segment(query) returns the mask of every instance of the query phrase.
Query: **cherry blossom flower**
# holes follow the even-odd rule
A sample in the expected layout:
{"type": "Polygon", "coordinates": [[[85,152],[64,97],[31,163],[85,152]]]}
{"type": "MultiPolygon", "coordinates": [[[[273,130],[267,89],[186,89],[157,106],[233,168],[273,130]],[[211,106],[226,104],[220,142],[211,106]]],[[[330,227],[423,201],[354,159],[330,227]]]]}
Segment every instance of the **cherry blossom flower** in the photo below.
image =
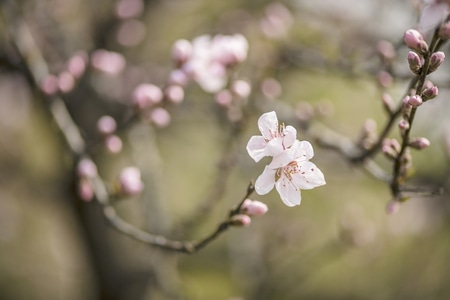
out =
{"type": "Polygon", "coordinates": [[[262,136],[252,136],[247,145],[247,150],[251,158],[257,162],[266,156],[276,156],[291,146],[296,139],[297,132],[294,127],[290,126],[279,125],[276,113],[273,111],[271,112],[265,113],[258,119],[258,126],[262,136]]]}
{"type": "MultiPolygon", "coordinates": [[[[172,49],[172,57],[180,71],[184,73],[187,78],[195,80],[204,91],[211,93],[215,93],[223,89],[227,84],[229,75],[227,69],[246,60],[248,51],[248,40],[242,35],[236,34],[234,35],[217,35],[213,37],[209,35],[202,35],[197,37],[190,42],[186,40],[178,40],[174,45],[172,49]]],[[[172,75],[172,80],[187,80],[178,72],[172,75]]]]}
{"type": "Polygon", "coordinates": [[[325,184],[324,175],[316,165],[309,161],[314,155],[312,145],[308,142],[295,140],[292,146],[277,156],[275,156],[270,164],[266,166],[263,172],[258,178],[255,183],[255,190],[258,194],[263,195],[268,193],[275,187],[279,194],[284,204],[291,207],[296,205],[300,205],[301,201],[301,190],[311,189],[325,184]]]}

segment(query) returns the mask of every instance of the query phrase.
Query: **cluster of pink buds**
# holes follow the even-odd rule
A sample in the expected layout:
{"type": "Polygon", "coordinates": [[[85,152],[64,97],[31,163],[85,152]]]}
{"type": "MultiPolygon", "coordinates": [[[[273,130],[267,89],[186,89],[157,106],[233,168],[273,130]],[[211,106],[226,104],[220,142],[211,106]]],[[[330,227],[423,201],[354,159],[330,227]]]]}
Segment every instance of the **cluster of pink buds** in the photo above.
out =
{"type": "Polygon", "coordinates": [[[248,43],[246,38],[239,33],[234,35],[217,35],[213,37],[208,35],[204,35],[197,37],[191,41],[182,39],[175,42],[172,48],[172,58],[175,64],[176,68],[170,76],[170,81],[176,84],[182,85],[186,84],[191,80],[196,81],[203,90],[210,93],[216,93],[223,89],[228,83],[229,71],[232,68],[246,60],[248,51],[248,43]]]}
{"type": "Polygon", "coordinates": [[[230,218],[230,225],[237,226],[246,226],[250,225],[251,221],[251,217],[263,215],[267,213],[268,209],[267,205],[259,201],[255,200],[246,199],[241,205],[239,213],[235,215],[230,218]]]}
{"type": "Polygon", "coordinates": [[[179,103],[184,99],[184,91],[181,87],[173,85],[166,88],[164,93],[161,88],[151,83],[142,83],[135,88],[132,95],[132,104],[135,108],[137,112],[147,120],[156,126],[161,128],[169,125],[171,121],[171,117],[165,106],[166,102],[179,103]]]}
{"type": "Polygon", "coordinates": [[[88,57],[87,53],[83,51],[79,51],[69,58],[66,64],[64,69],[57,74],[49,74],[43,78],[40,83],[40,87],[43,92],[48,95],[54,95],[58,93],[66,94],[72,91],[76,85],[77,80],[83,76],[85,72],[87,65],[88,61],[88,57]]]}
{"type": "Polygon", "coordinates": [[[94,188],[92,183],[92,179],[97,176],[97,167],[92,160],[87,158],[83,158],[78,162],[76,172],[77,170],[77,175],[79,179],[77,189],[79,197],[83,200],[88,202],[92,200],[94,196],[94,188]]]}
{"type": "Polygon", "coordinates": [[[144,23],[137,18],[142,15],[144,11],[144,0],[119,0],[116,4],[115,12],[117,17],[120,21],[116,35],[117,42],[121,45],[125,47],[130,47],[135,46],[142,42],[145,37],[146,33],[146,27],[144,23]]]}
{"type": "Polygon", "coordinates": [[[122,149],[122,140],[115,133],[117,126],[115,119],[110,116],[106,115],[100,118],[97,122],[97,129],[104,139],[104,143],[106,148],[109,152],[114,154],[119,153],[122,149]]]}
{"type": "MultiPolygon", "coordinates": [[[[418,31],[414,29],[410,29],[405,32],[404,37],[404,42],[412,51],[409,52],[407,58],[409,65],[411,71],[415,74],[421,74],[425,59],[423,55],[428,55],[429,47],[424,38],[422,34],[418,31]]],[[[433,72],[437,70],[444,60],[445,56],[444,52],[438,51],[432,53],[429,59],[429,65],[425,75],[433,72]]]]}
{"type": "Polygon", "coordinates": [[[181,88],[174,89],[177,87],[183,87],[191,81],[195,81],[204,91],[215,94],[215,101],[221,106],[227,109],[227,116],[232,121],[239,121],[242,116],[241,108],[245,103],[251,92],[252,88],[248,81],[241,79],[230,80],[233,70],[240,64],[246,60],[248,51],[248,41],[243,35],[239,34],[233,35],[217,35],[212,37],[208,35],[204,35],[197,37],[191,41],[183,39],[177,40],[172,47],[172,58],[176,68],[170,73],[169,80],[170,88],[167,89],[167,95],[175,95],[174,101],[178,101],[181,88]]]}

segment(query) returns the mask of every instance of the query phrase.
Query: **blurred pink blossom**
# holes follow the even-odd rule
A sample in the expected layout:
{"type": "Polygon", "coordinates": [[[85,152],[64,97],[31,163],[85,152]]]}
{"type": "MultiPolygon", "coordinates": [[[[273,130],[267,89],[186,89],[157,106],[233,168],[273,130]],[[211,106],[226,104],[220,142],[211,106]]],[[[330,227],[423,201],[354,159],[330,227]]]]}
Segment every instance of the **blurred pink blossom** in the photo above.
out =
{"type": "Polygon", "coordinates": [[[105,73],[112,75],[116,75],[123,71],[126,65],[126,61],[123,55],[119,53],[102,49],[94,51],[91,55],[91,63],[94,68],[105,73]]]}
{"type": "Polygon", "coordinates": [[[100,118],[99,119],[97,122],[97,128],[98,132],[104,135],[109,135],[115,132],[116,128],[117,128],[117,124],[114,118],[110,117],[112,116],[105,115],[100,118]]]}
{"type": "Polygon", "coordinates": [[[267,98],[272,99],[278,98],[282,93],[282,89],[281,85],[278,80],[277,80],[273,78],[268,78],[264,79],[261,85],[261,90],[262,92],[267,98]]]}
{"type": "Polygon", "coordinates": [[[58,91],[58,79],[55,75],[51,74],[48,74],[48,75],[44,77],[42,81],[40,83],[40,87],[43,92],[48,95],[53,95],[57,93],[58,91]]]}
{"type": "Polygon", "coordinates": [[[92,178],[96,176],[97,174],[97,167],[94,162],[90,159],[86,158],[84,158],[78,162],[77,167],[77,174],[79,177],[88,178],[92,178]]]}
{"type": "Polygon", "coordinates": [[[153,105],[161,102],[163,98],[163,94],[161,90],[158,86],[149,83],[145,83],[139,85],[134,89],[132,97],[132,101],[133,105],[139,109],[144,109],[153,106],[153,105]]]}
{"type": "Polygon", "coordinates": [[[144,8],[144,4],[143,0],[119,0],[116,5],[116,14],[118,17],[123,19],[128,18],[132,18],[137,17],[143,12],[144,8]]]}
{"type": "Polygon", "coordinates": [[[183,39],[179,39],[173,44],[172,49],[172,58],[178,66],[184,63],[188,60],[189,60],[193,52],[193,47],[190,41],[183,39]]]}
{"type": "Polygon", "coordinates": [[[156,126],[161,128],[169,125],[171,121],[171,117],[169,113],[166,109],[160,107],[153,109],[149,114],[149,118],[151,122],[153,122],[156,126]]]}
{"type": "Polygon", "coordinates": [[[135,167],[127,167],[122,170],[119,175],[119,179],[120,189],[123,194],[131,196],[135,196],[140,194],[144,188],[144,184],[141,180],[141,174],[139,169],[135,167]]]}
{"type": "Polygon", "coordinates": [[[169,82],[170,84],[174,84],[182,86],[184,86],[188,83],[189,79],[187,74],[183,71],[179,69],[172,70],[169,76],[169,82]]]}
{"type": "Polygon", "coordinates": [[[274,38],[280,38],[286,35],[289,29],[292,27],[294,20],[291,13],[283,4],[279,3],[272,3],[266,7],[266,14],[264,18],[260,22],[260,27],[262,31],[267,37],[274,38]]]}
{"type": "Polygon", "coordinates": [[[117,33],[117,42],[123,46],[129,47],[136,46],[144,40],[146,33],[146,28],[144,23],[140,21],[135,19],[131,19],[123,22],[120,26],[117,33]]]}
{"type": "MultiPolygon", "coordinates": [[[[227,68],[244,61],[247,57],[248,47],[248,43],[245,37],[239,34],[233,35],[217,35],[213,37],[206,35],[198,36],[190,42],[186,40],[178,40],[174,45],[172,49],[172,56],[180,69],[190,78],[196,81],[204,91],[211,93],[215,93],[224,88],[228,81],[227,68]]],[[[181,75],[177,74],[178,78],[181,75]]]]}
{"type": "Polygon", "coordinates": [[[251,86],[249,82],[244,80],[237,80],[233,82],[231,86],[231,89],[235,95],[239,96],[240,98],[244,99],[248,98],[251,93],[251,86]]]}
{"type": "Polygon", "coordinates": [[[77,191],[80,198],[85,201],[87,202],[92,201],[92,200],[94,197],[94,189],[92,185],[91,181],[86,178],[81,178],[78,183],[77,191]]]}
{"type": "Polygon", "coordinates": [[[104,142],[105,144],[106,149],[111,153],[116,154],[120,152],[121,152],[123,145],[122,140],[117,135],[111,134],[106,137],[104,142]]]}
{"type": "Polygon", "coordinates": [[[74,76],[76,78],[80,78],[84,73],[86,69],[87,59],[88,61],[87,53],[84,51],[80,51],[76,53],[71,57],[70,58],[67,63],[67,68],[68,72],[74,76]]]}
{"type": "Polygon", "coordinates": [[[174,103],[181,103],[184,99],[184,90],[181,86],[177,85],[169,85],[165,90],[164,92],[167,99],[168,100],[174,103]]]}
{"type": "Polygon", "coordinates": [[[223,89],[225,90],[222,90],[215,95],[215,102],[220,105],[223,106],[229,106],[232,104],[233,98],[232,94],[231,93],[228,89],[223,89]]]}
{"type": "Polygon", "coordinates": [[[58,84],[59,90],[63,93],[67,93],[71,91],[72,91],[75,86],[75,79],[73,75],[67,71],[64,71],[58,75],[58,84]]]}

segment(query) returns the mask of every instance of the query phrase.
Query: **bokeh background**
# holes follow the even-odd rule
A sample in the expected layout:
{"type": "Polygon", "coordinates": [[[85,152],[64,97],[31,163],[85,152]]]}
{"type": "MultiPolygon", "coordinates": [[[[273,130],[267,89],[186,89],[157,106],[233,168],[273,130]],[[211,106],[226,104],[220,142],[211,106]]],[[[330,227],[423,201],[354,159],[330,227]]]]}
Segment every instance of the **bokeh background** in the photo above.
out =
{"type": "MultiPolygon", "coordinates": [[[[381,126],[386,120],[381,103],[381,92],[388,91],[397,102],[405,90],[409,76],[406,60],[407,50],[401,47],[403,32],[417,23],[417,4],[408,0],[280,1],[290,12],[292,20],[285,19],[289,29],[277,38],[265,35],[261,25],[271,1],[152,0],[127,2],[130,8],[138,2],[145,5],[136,17],[125,19],[117,17],[118,1],[48,0],[31,1],[15,0],[19,13],[12,15],[28,25],[52,72],[58,73],[72,54],[80,50],[106,49],[123,53],[128,65],[122,74],[113,77],[89,69],[74,89],[63,97],[73,118],[79,126],[102,176],[111,182],[123,167],[134,165],[141,169],[146,188],[143,195],[118,202],[115,206],[123,218],[141,228],[179,240],[196,240],[211,232],[245,193],[248,183],[262,172],[265,161],[255,164],[246,153],[245,146],[250,136],[258,134],[257,119],[264,110],[276,110],[281,120],[293,125],[292,111],[314,111],[314,133],[324,125],[356,141],[365,121],[371,117],[381,126]],[[179,38],[190,40],[202,34],[242,34],[250,41],[248,58],[239,69],[239,76],[252,82],[251,108],[240,136],[234,136],[226,116],[210,95],[193,83],[185,89],[185,101],[170,110],[172,122],[162,129],[139,121],[119,133],[125,148],[120,154],[109,154],[101,145],[95,128],[98,117],[108,114],[123,122],[130,113],[127,103],[133,88],[142,81],[163,85],[173,65],[170,55],[172,44],[179,38]],[[377,42],[384,38],[398,47],[393,84],[381,89],[376,76],[383,67],[377,54],[377,42]],[[280,84],[283,92],[272,99],[259,88],[264,78],[275,78],[280,84]],[[200,214],[195,210],[206,200],[212,208],[200,214]]],[[[433,78],[440,88],[438,98],[420,108],[412,134],[429,138],[432,144],[427,150],[413,153],[415,172],[410,184],[419,187],[444,188],[441,196],[416,196],[402,205],[398,214],[387,215],[384,208],[390,199],[389,187],[348,162],[335,152],[315,146],[314,161],[324,173],[327,181],[325,186],[304,192],[301,206],[290,208],[283,205],[276,192],[251,198],[265,202],[270,209],[267,215],[253,219],[250,228],[233,228],[197,254],[189,255],[170,252],[140,243],[116,231],[106,224],[98,204],[79,200],[74,186],[73,159],[48,110],[47,104],[27,82],[12,46],[7,15],[11,6],[1,3],[3,20],[0,25],[0,299],[234,299],[445,299],[450,297],[450,259],[449,152],[444,139],[449,134],[448,65],[444,65],[433,78]]],[[[390,163],[378,155],[375,160],[389,171],[390,163]]],[[[308,133],[297,127],[300,139],[310,139],[308,133]]]]}

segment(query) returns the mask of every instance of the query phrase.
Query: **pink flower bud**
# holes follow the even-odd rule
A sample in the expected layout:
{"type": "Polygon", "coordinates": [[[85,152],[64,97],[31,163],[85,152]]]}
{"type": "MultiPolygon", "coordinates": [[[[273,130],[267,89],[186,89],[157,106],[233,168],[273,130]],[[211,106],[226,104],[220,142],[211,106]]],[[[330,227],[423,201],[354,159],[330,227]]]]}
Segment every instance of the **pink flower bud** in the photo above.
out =
{"type": "Polygon", "coordinates": [[[93,52],[91,56],[91,63],[94,68],[105,73],[112,75],[116,75],[123,71],[125,67],[126,63],[125,57],[119,53],[101,49],[93,52]]]}
{"type": "Polygon", "coordinates": [[[385,71],[380,71],[378,74],[378,81],[381,86],[386,88],[392,85],[393,81],[393,78],[391,74],[385,71]]]}
{"type": "Polygon", "coordinates": [[[115,154],[119,153],[122,150],[123,146],[122,140],[116,135],[108,135],[105,139],[104,143],[106,148],[110,153],[115,154]]]}
{"type": "Polygon", "coordinates": [[[184,90],[181,86],[177,85],[169,85],[165,90],[165,95],[167,99],[168,100],[174,103],[181,103],[184,99],[184,90]]]}
{"type": "Polygon", "coordinates": [[[234,94],[243,99],[247,98],[250,94],[251,92],[251,88],[250,84],[246,81],[242,80],[237,80],[232,83],[231,90],[234,94]]]}
{"type": "Polygon", "coordinates": [[[395,106],[394,102],[392,98],[389,93],[384,93],[382,96],[382,100],[383,106],[388,113],[391,114],[395,111],[395,106]]]}
{"type": "Polygon", "coordinates": [[[267,213],[268,209],[267,205],[259,201],[252,200],[248,199],[246,199],[242,205],[241,208],[241,213],[245,214],[249,216],[259,216],[263,215],[267,213]]]}
{"type": "Polygon", "coordinates": [[[388,215],[392,215],[396,213],[400,210],[401,203],[399,201],[395,200],[391,200],[387,203],[386,208],[386,212],[388,215]]]}
{"type": "Polygon", "coordinates": [[[181,86],[185,86],[188,83],[189,79],[185,72],[179,69],[176,69],[172,71],[169,76],[169,83],[172,84],[181,86]]]}
{"type": "Polygon", "coordinates": [[[412,106],[412,107],[416,107],[420,106],[423,102],[422,98],[418,95],[412,95],[414,96],[410,96],[408,100],[408,104],[412,106]]]}
{"type": "Polygon", "coordinates": [[[438,87],[436,86],[434,86],[430,88],[426,88],[423,92],[422,95],[423,100],[426,101],[430,100],[434,98],[438,95],[438,87]]]}
{"type": "Polygon", "coordinates": [[[377,47],[378,52],[382,58],[386,61],[391,61],[395,58],[396,54],[395,48],[394,47],[391,42],[384,40],[382,40],[378,42],[377,47]]]}
{"type": "Polygon", "coordinates": [[[134,167],[128,167],[124,169],[123,169],[119,175],[119,178],[120,190],[123,194],[131,196],[135,196],[140,194],[143,190],[144,188],[144,184],[141,180],[141,174],[139,169],[134,167]]]}
{"type": "Polygon", "coordinates": [[[239,215],[235,215],[230,219],[229,223],[231,226],[235,226],[239,227],[248,226],[251,224],[251,219],[248,215],[242,214],[237,214],[239,215]]]}
{"type": "Polygon", "coordinates": [[[53,95],[57,93],[58,91],[58,79],[55,75],[50,74],[46,76],[45,76],[43,80],[40,83],[40,88],[45,94],[49,95],[53,95]]]}
{"type": "Polygon", "coordinates": [[[94,189],[91,182],[87,179],[82,177],[78,183],[77,191],[80,198],[85,201],[87,202],[91,201],[94,197],[94,189]]]}
{"type": "Polygon", "coordinates": [[[420,150],[428,147],[429,145],[430,147],[430,141],[427,139],[423,137],[417,137],[419,138],[414,138],[410,140],[409,145],[411,147],[420,150]]]}
{"type": "Polygon", "coordinates": [[[422,34],[418,31],[414,29],[410,29],[405,32],[404,37],[404,41],[405,43],[409,48],[422,54],[426,53],[428,50],[428,46],[426,42],[424,40],[422,34]]]}
{"type": "Polygon", "coordinates": [[[117,40],[119,44],[126,47],[130,47],[135,46],[142,42],[145,37],[146,33],[146,29],[145,24],[141,21],[135,19],[131,19],[123,22],[120,26],[117,32],[117,40]]]}
{"type": "Polygon", "coordinates": [[[86,178],[92,178],[96,176],[97,174],[97,167],[94,162],[90,159],[85,158],[81,160],[80,160],[77,165],[77,174],[79,177],[86,178]]]}
{"type": "Polygon", "coordinates": [[[58,84],[59,90],[63,93],[67,93],[71,91],[72,91],[75,86],[75,79],[72,74],[67,71],[64,71],[58,75],[58,84]]]}
{"type": "Polygon", "coordinates": [[[430,73],[436,71],[443,62],[445,59],[445,53],[441,51],[437,51],[432,54],[430,58],[430,67],[429,65],[428,73],[430,73]]]}
{"type": "Polygon", "coordinates": [[[415,74],[419,74],[421,67],[422,69],[423,62],[422,64],[422,59],[416,52],[410,51],[408,54],[407,58],[410,70],[415,74]]]}
{"type": "Polygon", "coordinates": [[[135,107],[141,110],[149,107],[162,101],[163,97],[163,94],[161,90],[158,86],[151,84],[140,84],[134,89],[132,97],[132,102],[135,107]]]}
{"type": "Polygon", "coordinates": [[[144,2],[141,0],[119,0],[116,5],[116,15],[120,18],[122,19],[131,18],[137,17],[143,12],[144,8],[144,2]]]}
{"type": "Polygon", "coordinates": [[[215,95],[215,102],[220,105],[226,107],[231,105],[233,101],[233,97],[231,93],[228,89],[226,89],[219,92],[215,95]]]}
{"type": "Polygon", "coordinates": [[[74,55],[68,60],[67,65],[67,69],[70,74],[71,74],[76,78],[80,78],[84,73],[86,69],[87,59],[87,53],[83,51],[80,51],[74,55]]]}
{"type": "Polygon", "coordinates": [[[293,17],[291,13],[285,6],[280,3],[272,3],[266,7],[266,17],[260,21],[260,27],[262,31],[267,37],[272,38],[280,38],[286,35],[288,30],[292,25],[294,21],[293,17]]]}
{"type": "Polygon", "coordinates": [[[97,131],[103,135],[109,135],[115,132],[116,128],[117,128],[117,124],[114,118],[110,117],[112,116],[104,115],[106,116],[102,116],[97,122],[97,131]]]}
{"type": "Polygon", "coordinates": [[[385,139],[384,141],[383,139],[382,149],[381,149],[383,153],[384,154],[389,158],[396,158],[398,154],[400,151],[401,147],[399,143],[396,139],[385,139]]]}
{"type": "Polygon", "coordinates": [[[261,90],[264,95],[268,98],[271,99],[275,99],[281,96],[282,92],[282,87],[280,83],[276,79],[272,78],[266,78],[268,79],[264,79],[261,85],[261,90]]]}
{"type": "Polygon", "coordinates": [[[165,127],[169,125],[171,121],[171,117],[169,113],[166,109],[159,107],[154,109],[149,113],[149,118],[151,122],[153,122],[156,126],[161,128],[165,127]]]}
{"type": "Polygon", "coordinates": [[[400,152],[401,148],[401,146],[398,140],[393,138],[394,139],[390,139],[389,142],[390,147],[394,149],[396,152],[400,152]]]}
{"type": "Polygon", "coordinates": [[[407,130],[409,127],[409,122],[407,120],[403,119],[399,121],[398,125],[401,131],[402,130],[407,130]]]}
{"type": "Polygon", "coordinates": [[[172,48],[172,58],[174,62],[178,65],[180,65],[187,61],[191,56],[193,51],[192,43],[184,39],[180,39],[175,42],[172,48]]]}

